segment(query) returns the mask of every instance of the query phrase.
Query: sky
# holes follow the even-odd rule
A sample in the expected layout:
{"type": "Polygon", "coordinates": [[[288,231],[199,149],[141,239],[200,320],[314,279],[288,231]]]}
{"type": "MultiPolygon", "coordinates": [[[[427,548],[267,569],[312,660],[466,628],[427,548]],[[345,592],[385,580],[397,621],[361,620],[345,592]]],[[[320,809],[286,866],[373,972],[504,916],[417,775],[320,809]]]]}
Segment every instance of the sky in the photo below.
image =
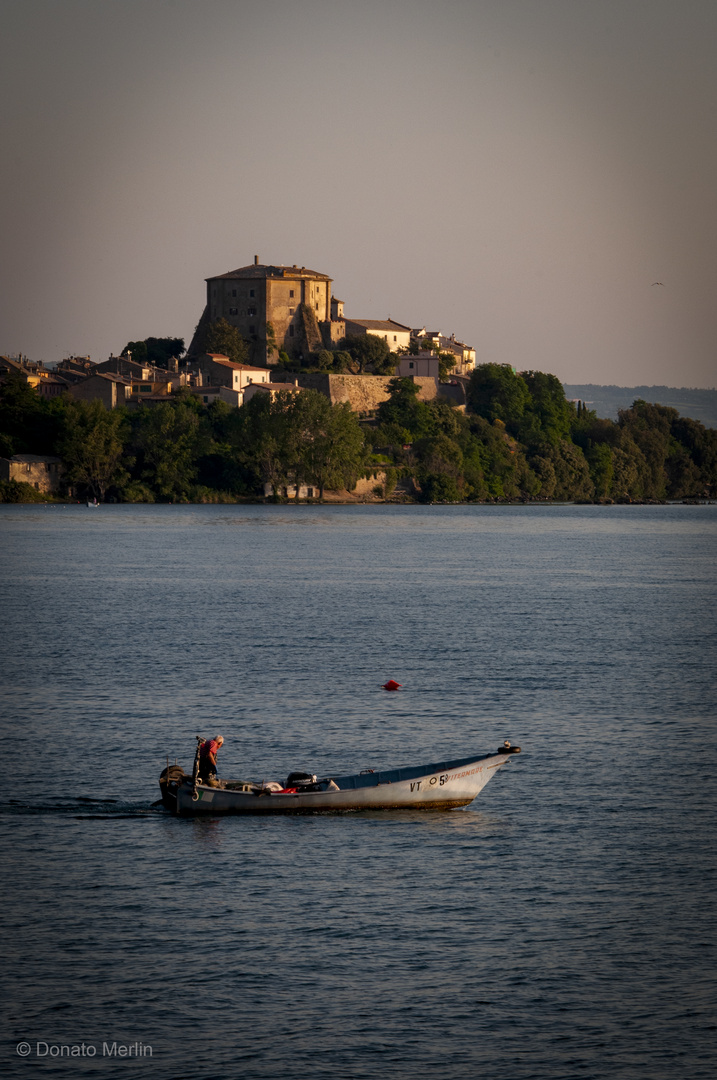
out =
{"type": "Polygon", "coordinates": [[[0,353],[53,362],[73,353],[101,360],[146,336],[191,337],[205,302],[205,279],[254,262],[296,264],[328,274],[349,318],[387,318],[452,334],[476,348],[477,360],[554,373],[565,382],[714,387],[717,382],[717,4],[708,0],[407,0],[0,0],[3,63],[0,67],[0,268],[0,353]]]}

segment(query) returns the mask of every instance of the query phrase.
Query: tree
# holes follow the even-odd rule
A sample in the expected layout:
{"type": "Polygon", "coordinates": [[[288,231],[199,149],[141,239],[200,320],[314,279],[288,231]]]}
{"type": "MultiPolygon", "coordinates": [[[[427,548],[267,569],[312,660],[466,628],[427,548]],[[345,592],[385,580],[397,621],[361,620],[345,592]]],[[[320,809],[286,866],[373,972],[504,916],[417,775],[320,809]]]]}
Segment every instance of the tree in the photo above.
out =
{"type": "Polygon", "coordinates": [[[347,403],[331,404],[326,397],[308,389],[295,396],[295,405],[310,408],[310,422],[305,429],[306,438],[303,449],[303,460],[306,478],[319,487],[319,498],[323,499],[325,488],[345,487],[350,490],[355,484],[365,460],[365,440],[356,415],[347,403]]]}
{"type": "Polygon", "coordinates": [[[516,374],[510,366],[491,363],[477,366],[471,375],[466,392],[467,402],[472,412],[491,422],[498,418],[514,432],[522,418],[530,400],[528,389],[522,378],[516,374]]]}
{"type": "Polygon", "coordinates": [[[348,480],[361,457],[363,438],[357,419],[348,406],[333,406],[325,396],[314,390],[306,390],[299,393],[287,392],[278,393],[272,404],[272,411],[277,421],[276,429],[285,469],[293,478],[298,501],[301,482],[314,482],[319,488],[319,497],[323,499],[323,493],[327,484],[338,484],[348,480]]]}
{"type": "Polygon", "coordinates": [[[517,421],[517,427],[514,431],[523,443],[532,446],[550,445],[555,446],[570,438],[571,427],[576,417],[574,406],[566,400],[562,384],[554,375],[533,371],[524,372],[521,378],[528,391],[529,399],[525,404],[522,418],[517,421]]]}
{"type": "Polygon", "coordinates": [[[200,422],[196,404],[192,400],[182,399],[153,406],[140,406],[133,415],[133,446],[136,452],[140,480],[146,483],[163,499],[170,501],[188,498],[197,475],[197,460],[203,447],[200,438],[200,422]]]}
{"type": "Polygon", "coordinates": [[[673,408],[645,402],[641,399],[637,399],[629,410],[618,410],[618,423],[623,433],[639,448],[647,468],[642,472],[643,498],[664,499],[667,493],[667,479],[665,465],[670,449],[670,433],[672,425],[678,418],[678,412],[673,408]]]}
{"type": "Polygon", "coordinates": [[[410,439],[427,437],[437,430],[436,417],[428,403],[418,401],[419,387],[412,379],[404,377],[396,377],[390,380],[388,387],[390,395],[389,399],[380,403],[377,412],[378,421],[382,426],[408,432],[410,439]]]}
{"type": "Polygon", "coordinates": [[[18,453],[53,453],[59,430],[57,408],[53,408],[54,402],[49,404],[29,385],[19,376],[11,373],[0,387],[0,456],[10,457],[18,453]]]}
{"type": "Polygon", "coordinates": [[[530,461],[538,475],[544,482],[540,493],[544,497],[567,501],[576,499],[589,500],[593,498],[594,488],[587,462],[580,448],[568,441],[562,440],[556,445],[545,445],[538,456],[530,461]]]}
{"type": "Polygon", "coordinates": [[[275,497],[280,488],[288,482],[288,474],[283,449],[281,412],[269,395],[258,394],[253,397],[235,413],[234,429],[229,438],[229,443],[235,450],[239,461],[253,475],[255,490],[259,491],[263,483],[271,483],[275,497]]]}
{"type": "Polygon", "coordinates": [[[333,369],[334,355],[330,350],[323,349],[318,352],[316,359],[316,366],[322,371],[329,371],[333,369]]]}
{"type": "Polygon", "coordinates": [[[597,498],[606,498],[611,494],[615,471],[611,449],[606,443],[595,443],[583,452],[587,462],[597,498]]]}
{"type": "Polygon", "coordinates": [[[446,351],[439,351],[437,355],[439,362],[439,380],[445,381],[457,363],[457,358],[453,353],[446,351]]]}
{"type": "Polygon", "coordinates": [[[128,342],[121,353],[122,357],[131,354],[132,360],[141,363],[146,363],[159,368],[167,368],[170,359],[180,357],[185,351],[185,343],[183,338],[163,337],[165,338],[149,337],[141,341],[128,342]]]}
{"type": "Polygon", "coordinates": [[[361,374],[369,370],[374,374],[379,375],[392,374],[396,366],[396,362],[385,339],[372,334],[348,335],[342,341],[342,351],[348,352],[352,358],[348,369],[354,374],[361,374]]]}
{"type": "Polygon", "coordinates": [[[108,488],[125,480],[128,475],[123,466],[122,460],[129,427],[124,410],[106,410],[102,402],[69,400],[63,404],[62,429],[58,443],[58,449],[64,463],[66,480],[84,487],[97,499],[104,500],[108,488]]]}
{"type": "Polygon", "coordinates": [[[207,352],[221,354],[238,363],[247,363],[249,359],[249,352],[247,343],[242,337],[238,329],[225,319],[222,318],[210,324],[207,335],[207,352]]]}
{"type": "Polygon", "coordinates": [[[353,360],[351,353],[345,350],[339,350],[333,353],[333,370],[338,373],[350,371],[353,360]]]}
{"type": "Polygon", "coordinates": [[[239,410],[235,444],[242,461],[255,471],[257,485],[270,482],[275,492],[294,481],[298,500],[300,485],[306,481],[319,487],[319,498],[323,498],[325,488],[336,486],[352,487],[364,463],[364,437],[356,416],[347,404],[332,405],[325,396],[313,390],[304,390],[298,393],[289,391],[277,393],[272,400],[268,395],[257,395],[239,410]]]}
{"type": "Polygon", "coordinates": [[[422,501],[429,502],[449,501],[454,502],[460,499],[460,484],[462,480],[463,453],[455,441],[441,432],[434,436],[418,440],[413,446],[413,451],[419,464],[418,470],[418,479],[420,484],[422,501]]]}
{"type": "Polygon", "coordinates": [[[137,341],[129,341],[122,350],[120,355],[142,365],[147,362],[147,344],[145,340],[139,340],[137,341]]]}

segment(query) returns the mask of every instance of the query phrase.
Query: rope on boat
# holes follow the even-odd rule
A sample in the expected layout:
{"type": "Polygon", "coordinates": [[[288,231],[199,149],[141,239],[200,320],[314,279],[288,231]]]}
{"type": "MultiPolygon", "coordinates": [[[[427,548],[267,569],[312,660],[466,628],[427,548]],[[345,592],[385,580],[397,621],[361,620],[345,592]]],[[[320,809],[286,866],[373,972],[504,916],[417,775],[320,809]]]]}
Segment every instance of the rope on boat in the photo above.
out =
{"type": "Polygon", "coordinates": [[[192,801],[195,802],[199,800],[198,786],[199,776],[200,751],[205,739],[201,736],[196,736],[196,741],[197,743],[193,768],[192,781],[193,786],[192,801]]]}

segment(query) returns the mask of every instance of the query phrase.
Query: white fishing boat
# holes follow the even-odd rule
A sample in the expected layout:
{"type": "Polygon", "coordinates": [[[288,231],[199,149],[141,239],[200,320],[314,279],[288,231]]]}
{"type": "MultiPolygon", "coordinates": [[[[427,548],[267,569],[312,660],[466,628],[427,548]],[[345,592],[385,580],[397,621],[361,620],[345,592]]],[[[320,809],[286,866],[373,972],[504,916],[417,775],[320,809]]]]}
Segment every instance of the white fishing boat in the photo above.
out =
{"type": "Polygon", "coordinates": [[[180,765],[167,765],[160,778],[162,801],[166,807],[179,816],[250,814],[285,814],[404,809],[443,810],[466,806],[474,799],[498,769],[521,749],[506,742],[497,752],[454,759],[431,764],[378,771],[368,770],[349,775],[336,775],[319,779],[315,774],[291,773],[285,782],[264,782],[215,780],[209,783],[199,779],[196,758],[193,775],[186,774],[180,765]]]}

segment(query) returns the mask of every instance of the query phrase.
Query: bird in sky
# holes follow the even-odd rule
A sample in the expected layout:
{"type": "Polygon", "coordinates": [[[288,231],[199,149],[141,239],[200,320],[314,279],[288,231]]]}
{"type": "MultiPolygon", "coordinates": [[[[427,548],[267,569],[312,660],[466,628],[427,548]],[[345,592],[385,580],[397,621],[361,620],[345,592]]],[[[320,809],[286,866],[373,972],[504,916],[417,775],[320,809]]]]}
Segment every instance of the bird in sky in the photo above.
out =
{"type": "Polygon", "coordinates": [[[661,282],[653,282],[652,285],[653,287],[657,285],[657,286],[661,286],[664,287],[664,284],[661,282]]]}

